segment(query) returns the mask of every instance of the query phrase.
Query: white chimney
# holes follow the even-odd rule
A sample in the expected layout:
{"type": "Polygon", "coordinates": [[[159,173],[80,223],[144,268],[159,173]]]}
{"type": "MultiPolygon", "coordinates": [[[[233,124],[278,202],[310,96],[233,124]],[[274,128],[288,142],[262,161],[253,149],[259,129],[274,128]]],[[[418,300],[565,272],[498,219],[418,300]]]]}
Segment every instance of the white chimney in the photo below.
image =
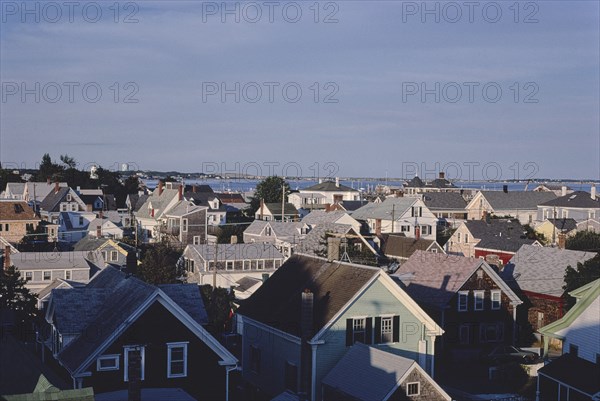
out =
{"type": "Polygon", "coordinates": [[[338,189],[340,185],[339,182],[339,177],[336,177],[335,180],[335,184],[337,188],[338,186],[338,189]]]}
{"type": "Polygon", "coordinates": [[[596,200],[596,187],[594,183],[591,188],[591,198],[594,200],[596,200]]]}
{"type": "Polygon", "coordinates": [[[561,191],[561,196],[566,196],[567,194],[567,188],[566,186],[562,186],[561,191]]]}

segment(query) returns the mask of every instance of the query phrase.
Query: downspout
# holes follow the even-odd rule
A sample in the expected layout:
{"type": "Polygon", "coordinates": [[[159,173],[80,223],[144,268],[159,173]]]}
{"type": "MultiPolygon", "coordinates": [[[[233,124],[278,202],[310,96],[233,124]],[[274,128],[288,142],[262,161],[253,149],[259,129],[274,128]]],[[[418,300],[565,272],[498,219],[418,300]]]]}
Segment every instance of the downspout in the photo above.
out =
{"type": "Polygon", "coordinates": [[[310,401],[316,401],[316,374],[317,362],[316,364],[317,349],[318,345],[322,345],[326,342],[322,340],[317,340],[315,341],[310,341],[306,342],[311,346],[312,355],[311,368],[311,392],[310,401]]]}
{"type": "Polygon", "coordinates": [[[225,397],[225,401],[229,401],[229,373],[237,369],[237,365],[232,365],[234,366],[228,367],[226,365],[225,371],[226,369],[226,382],[225,397]]]}
{"type": "Polygon", "coordinates": [[[517,336],[517,306],[519,305],[515,305],[513,303],[513,344],[516,344],[517,336]]]}
{"type": "Polygon", "coordinates": [[[538,373],[536,384],[536,394],[535,401],[540,401],[540,389],[539,391],[540,382],[539,384],[540,379],[540,375],[538,373]]]}

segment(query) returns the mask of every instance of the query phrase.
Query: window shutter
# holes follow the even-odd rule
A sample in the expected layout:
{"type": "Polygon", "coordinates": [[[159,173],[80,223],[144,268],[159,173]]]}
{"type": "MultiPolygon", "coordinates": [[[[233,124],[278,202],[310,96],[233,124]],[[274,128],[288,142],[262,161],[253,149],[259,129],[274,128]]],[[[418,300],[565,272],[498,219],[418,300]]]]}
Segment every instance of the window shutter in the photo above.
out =
{"type": "Polygon", "coordinates": [[[372,344],[372,319],[373,318],[369,317],[364,320],[366,321],[365,330],[366,330],[365,341],[366,344],[372,344]]]}
{"type": "Polygon", "coordinates": [[[375,323],[374,340],[373,344],[377,344],[381,343],[381,317],[375,317],[375,323]]]}
{"type": "Polygon", "coordinates": [[[346,330],[346,346],[348,346],[352,345],[353,333],[353,319],[347,319],[346,330]]]}
{"type": "Polygon", "coordinates": [[[393,316],[393,342],[399,342],[400,334],[400,316],[396,315],[397,316],[393,316]]]}

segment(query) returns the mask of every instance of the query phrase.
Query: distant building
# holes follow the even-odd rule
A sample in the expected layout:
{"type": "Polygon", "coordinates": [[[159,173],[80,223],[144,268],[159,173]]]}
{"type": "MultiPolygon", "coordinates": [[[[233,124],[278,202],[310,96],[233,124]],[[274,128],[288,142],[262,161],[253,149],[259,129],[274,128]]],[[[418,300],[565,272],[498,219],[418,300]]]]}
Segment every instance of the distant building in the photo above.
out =
{"type": "Polygon", "coordinates": [[[504,217],[509,216],[518,219],[521,224],[532,224],[536,219],[541,220],[538,214],[538,205],[542,204],[556,198],[556,195],[552,192],[516,191],[508,191],[508,187],[506,184],[503,191],[479,191],[467,205],[466,208],[469,220],[479,220],[483,218],[487,215],[493,215],[499,217],[504,217]]]}
{"type": "Polygon", "coordinates": [[[550,218],[571,218],[579,222],[591,219],[596,219],[600,218],[600,199],[596,194],[596,189],[594,185],[591,193],[583,191],[576,191],[571,193],[539,204],[537,211],[537,216],[538,220],[542,220],[550,218]]]}
{"type": "Polygon", "coordinates": [[[41,220],[36,215],[33,209],[25,201],[9,200],[0,200],[0,237],[13,244],[19,243],[24,237],[28,231],[32,231],[36,229],[41,220]]]}

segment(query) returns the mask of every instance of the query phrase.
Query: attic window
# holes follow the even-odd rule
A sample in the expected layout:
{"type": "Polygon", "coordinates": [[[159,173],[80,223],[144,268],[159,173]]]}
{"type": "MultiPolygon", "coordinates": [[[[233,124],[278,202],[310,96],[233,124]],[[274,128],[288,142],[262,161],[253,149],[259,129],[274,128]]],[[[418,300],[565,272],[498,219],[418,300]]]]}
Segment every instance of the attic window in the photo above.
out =
{"type": "Polygon", "coordinates": [[[14,212],[18,214],[19,213],[23,212],[24,210],[22,206],[23,205],[18,204],[14,204],[14,212]]]}

